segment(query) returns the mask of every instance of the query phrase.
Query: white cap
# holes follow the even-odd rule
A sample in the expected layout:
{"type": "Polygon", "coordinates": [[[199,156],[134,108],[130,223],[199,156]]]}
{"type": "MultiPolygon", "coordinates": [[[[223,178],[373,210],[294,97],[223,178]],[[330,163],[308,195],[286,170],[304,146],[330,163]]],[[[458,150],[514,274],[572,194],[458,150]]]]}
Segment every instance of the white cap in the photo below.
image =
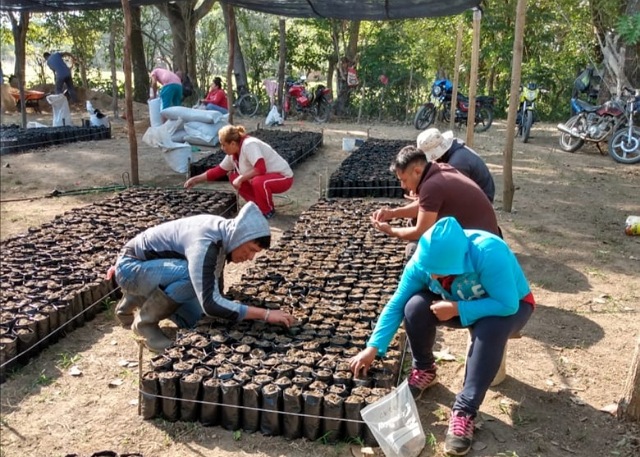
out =
{"type": "Polygon", "coordinates": [[[452,131],[449,131],[442,133],[436,128],[430,128],[420,133],[417,138],[417,146],[421,151],[425,153],[427,160],[432,161],[436,161],[446,153],[452,145],[454,137],[452,131]]]}

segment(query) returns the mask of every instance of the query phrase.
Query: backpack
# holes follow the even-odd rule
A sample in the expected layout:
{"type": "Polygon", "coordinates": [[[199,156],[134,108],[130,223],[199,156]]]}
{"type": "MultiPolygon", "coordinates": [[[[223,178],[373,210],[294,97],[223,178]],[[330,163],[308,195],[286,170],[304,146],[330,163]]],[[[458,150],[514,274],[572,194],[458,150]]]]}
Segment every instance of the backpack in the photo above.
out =
{"type": "Polygon", "coordinates": [[[193,84],[189,76],[185,74],[182,80],[183,92],[183,97],[188,97],[194,94],[194,90],[193,84]]]}
{"type": "Polygon", "coordinates": [[[576,79],[574,83],[574,87],[578,92],[583,93],[587,92],[590,85],[592,74],[592,70],[588,68],[583,71],[580,74],[576,79]]]}

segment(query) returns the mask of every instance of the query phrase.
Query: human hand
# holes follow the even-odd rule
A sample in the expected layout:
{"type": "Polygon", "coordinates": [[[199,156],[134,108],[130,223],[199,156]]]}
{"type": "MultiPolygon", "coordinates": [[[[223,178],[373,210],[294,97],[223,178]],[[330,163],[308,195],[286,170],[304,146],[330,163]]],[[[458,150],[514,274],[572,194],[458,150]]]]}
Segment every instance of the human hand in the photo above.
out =
{"type": "Polygon", "coordinates": [[[243,181],[243,179],[242,175],[240,175],[234,179],[232,183],[232,186],[237,189],[239,189],[240,188],[243,181]]]}
{"type": "Polygon", "coordinates": [[[418,197],[414,191],[410,191],[409,194],[404,194],[404,198],[411,201],[414,201],[418,199],[418,197]]]}
{"type": "Polygon", "coordinates": [[[373,347],[367,347],[349,360],[349,366],[354,375],[355,378],[362,377],[366,376],[369,368],[374,360],[377,353],[377,348],[373,347]]]}
{"type": "Polygon", "coordinates": [[[196,181],[195,177],[191,177],[193,178],[190,178],[185,182],[183,187],[186,189],[189,189],[193,187],[193,186],[197,184],[197,179],[196,181]]]}
{"type": "Polygon", "coordinates": [[[290,314],[280,310],[270,310],[265,320],[267,322],[273,324],[283,325],[288,328],[296,322],[296,318],[290,314]]]}
{"type": "Polygon", "coordinates": [[[373,213],[372,214],[370,218],[372,222],[384,222],[390,219],[390,210],[388,207],[384,207],[377,210],[373,213]]]}
{"type": "Polygon", "coordinates": [[[381,232],[391,236],[393,235],[392,229],[391,225],[385,222],[373,221],[372,220],[373,227],[381,232]]]}
{"type": "Polygon", "coordinates": [[[451,319],[454,317],[459,315],[458,311],[457,302],[453,301],[446,301],[436,301],[432,303],[430,307],[431,311],[435,314],[439,321],[446,321],[451,319]]]}

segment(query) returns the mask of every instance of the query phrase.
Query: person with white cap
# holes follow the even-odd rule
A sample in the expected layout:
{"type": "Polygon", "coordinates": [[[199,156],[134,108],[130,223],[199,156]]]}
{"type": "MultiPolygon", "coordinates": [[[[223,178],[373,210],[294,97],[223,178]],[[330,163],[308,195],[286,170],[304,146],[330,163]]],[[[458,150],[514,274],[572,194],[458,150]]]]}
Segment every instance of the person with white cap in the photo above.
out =
{"type": "Polygon", "coordinates": [[[399,151],[390,168],[397,176],[403,189],[416,194],[417,198],[404,206],[393,208],[387,206],[377,210],[371,216],[371,222],[376,229],[388,235],[409,241],[405,254],[408,259],[413,254],[417,240],[438,220],[447,216],[454,216],[465,229],[477,229],[486,231],[500,236],[501,234],[492,204],[477,184],[449,164],[429,161],[424,153],[415,146],[407,146],[399,151]],[[388,221],[400,218],[416,219],[415,225],[399,227],[390,225],[388,221]]]}
{"type": "Polygon", "coordinates": [[[249,201],[232,220],[220,216],[205,214],[174,220],[149,228],[126,243],[116,263],[114,271],[116,280],[123,292],[123,297],[116,307],[115,314],[124,327],[130,327],[135,334],[143,338],[147,347],[154,352],[161,352],[173,343],[161,330],[158,324],[163,319],[169,318],[181,328],[192,328],[203,315],[236,321],[247,320],[260,320],[289,327],[294,321],[294,317],[287,312],[250,306],[224,298],[221,294],[219,281],[225,262],[239,263],[252,260],[257,253],[270,247],[271,237],[269,224],[255,204],[249,201]]]}
{"type": "Polygon", "coordinates": [[[495,186],[493,178],[487,166],[481,157],[473,150],[467,146],[462,140],[455,138],[452,131],[447,131],[442,133],[436,128],[429,128],[420,133],[417,138],[417,147],[425,153],[427,160],[436,162],[447,163],[455,168],[463,174],[473,180],[483,191],[493,204],[495,193],[495,186]]]}

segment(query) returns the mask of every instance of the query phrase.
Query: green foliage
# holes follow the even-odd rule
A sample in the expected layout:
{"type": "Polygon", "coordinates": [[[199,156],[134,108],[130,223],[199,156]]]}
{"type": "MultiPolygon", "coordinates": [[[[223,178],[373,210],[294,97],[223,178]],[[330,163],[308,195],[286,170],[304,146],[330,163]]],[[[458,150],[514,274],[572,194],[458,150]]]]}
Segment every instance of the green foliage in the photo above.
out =
{"type": "Polygon", "coordinates": [[[619,20],[617,26],[617,30],[623,39],[627,44],[634,45],[640,44],[640,13],[635,13],[637,14],[626,16],[622,16],[619,20]]]}

